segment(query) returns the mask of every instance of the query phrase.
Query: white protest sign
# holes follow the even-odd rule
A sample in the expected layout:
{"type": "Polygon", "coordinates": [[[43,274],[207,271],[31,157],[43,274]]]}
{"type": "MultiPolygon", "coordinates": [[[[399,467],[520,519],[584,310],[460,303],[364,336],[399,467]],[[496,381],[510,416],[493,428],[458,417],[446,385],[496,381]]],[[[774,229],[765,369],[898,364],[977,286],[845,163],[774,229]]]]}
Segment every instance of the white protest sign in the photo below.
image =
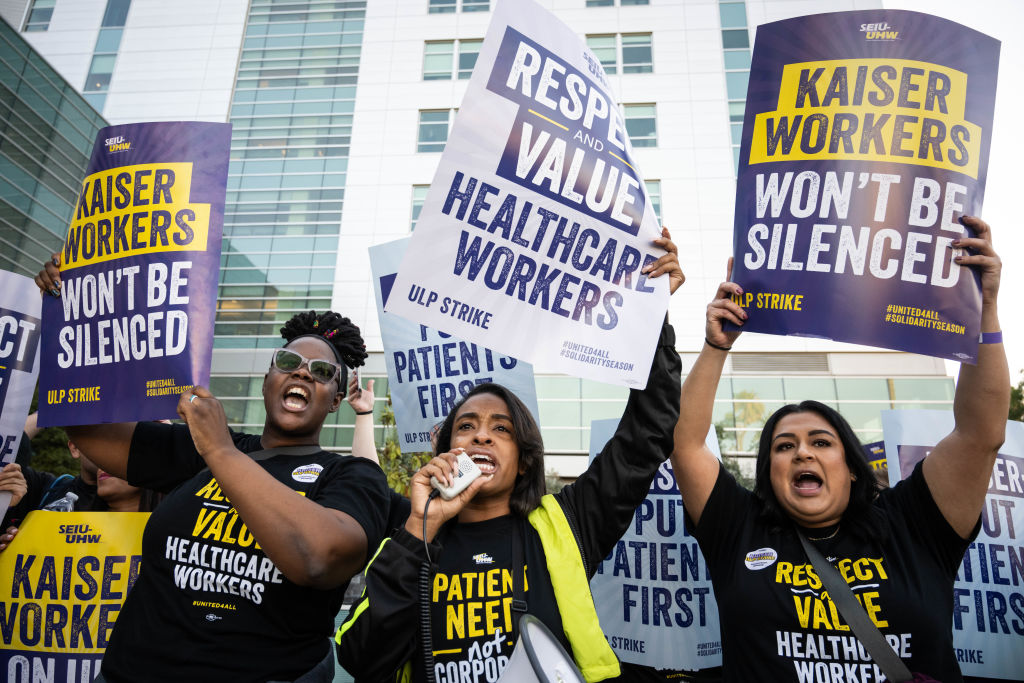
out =
{"type": "MultiPolygon", "coordinates": [[[[999,450],[982,513],[982,524],[977,538],[968,548],[955,581],[953,603],[953,642],[960,668],[965,675],[1019,681],[1024,668],[1024,541],[1017,538],[1017,529],[1024,535],[1024,423],[1008,421],[1005,442],[999,450]]],[[[920,410],[890,410],[881,412],[890,483],[894,485],[911,474],[916,464],[925,457],[943,436],[953,430],[954,420],[952,411],[920,410]]]]}
{"type": "Polygon", "coordinates": [[[529,364],[437,331],[384,311],[384,306],[391,292],[396,272],[410,240],[405,238],[370,248],[370,259],[391,398],[399,437],[399,445],[403,452],[431,451],[430,430],[445,418],[458,400],[476,385],[494,381],[508,388],[527,406],[536,421],[539,417],[533,371],[529,364]]]}
{"type": "Polygon", "coordinates": [[[387,305],[387,311],[533,363],[537,370],[563,373],[636,388],[645,386],[668,299],[668,278],[649,280],[641,271],[665,252],[651,243],[661,231],[633,156],[622,114],[609,91],[601,65],[572,30],[529,0],[503,1],[497,7],[451,133],[387,305]]]}
{"type": "MultiPolygon", "coordinates": [[[[603,631],[621,661],[664,670],[693,671],[721,666],[721,643],[718,610],[709,573],[697,542],[686,530],[682,500],[670,462],[666,461],[658,470],[647,497],[636,510],[633,523],[618,542],[610,555],[601,562],[590,584],[603,631]]],[[[591,421],[590,461],[594,459],[614,433],[619,419],[591,421]]],[[[713,426],[706,437],[706,445],[720,458],[718,441],[713,426]]]]}
{"type": "MultiPolygon", "coordinates": [[[[15,460],[35,387],[39,369],[39,346],[41,315],[41,300],[39,291],[31,278],[0,270],[0,460],[4,465],[15,460]]],[[[0,518],[5,514],[11,498],[11,492],[0,492],[0,518]]]]}

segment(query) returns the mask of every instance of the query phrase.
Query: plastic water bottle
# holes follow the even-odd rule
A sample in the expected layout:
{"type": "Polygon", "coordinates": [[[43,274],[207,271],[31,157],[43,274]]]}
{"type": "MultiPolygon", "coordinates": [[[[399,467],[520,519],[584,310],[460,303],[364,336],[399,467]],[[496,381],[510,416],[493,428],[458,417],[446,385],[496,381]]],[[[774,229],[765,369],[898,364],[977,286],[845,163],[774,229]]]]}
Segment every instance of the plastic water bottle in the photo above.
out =
{"type": "Polygon", "coordinates": [[[78,495],[72,492],[67,492],[63,497],[45,506],[43,510],[49,511],[66,512],[73,512],[75,503],[78,499],[78,495]]]}

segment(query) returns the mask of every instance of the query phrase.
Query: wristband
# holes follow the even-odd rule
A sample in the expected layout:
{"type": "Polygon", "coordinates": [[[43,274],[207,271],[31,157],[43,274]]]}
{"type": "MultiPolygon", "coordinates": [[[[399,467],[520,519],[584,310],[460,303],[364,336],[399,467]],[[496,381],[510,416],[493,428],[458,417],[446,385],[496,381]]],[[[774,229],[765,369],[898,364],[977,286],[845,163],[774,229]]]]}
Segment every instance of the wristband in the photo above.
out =
{"type": "Polygon", "coordinates": [[[731,350],[732,347],[726,347],[718,345],[705,338],[705,343],[712,348],[727,352],[731,350]]]}
{"type": "Polygon", "coordinates": [[[359,416],[364,415],[372,415],[374,411],[373,410],[369,410],[367,411],[357,411],[356,410],[355,415],[359,416]]]}
{"type": "Polygon", "coordinates": [[[1001,330],[996,332],[984,332],[980,333],[978,343],[981,344],[998,344],[1004,342],[1001,330]]]}

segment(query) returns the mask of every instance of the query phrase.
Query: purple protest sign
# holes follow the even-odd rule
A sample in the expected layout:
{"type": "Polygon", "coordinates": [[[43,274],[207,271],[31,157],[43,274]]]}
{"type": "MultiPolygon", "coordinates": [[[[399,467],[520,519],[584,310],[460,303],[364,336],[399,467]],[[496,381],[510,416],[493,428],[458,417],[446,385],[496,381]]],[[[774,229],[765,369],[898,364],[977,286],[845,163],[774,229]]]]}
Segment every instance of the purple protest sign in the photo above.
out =
{"type": "Polygon", "coordinates": [[[61,258],[61,297],[44,296],[38,419],[41,426],[120,422],[174,417],[179,394],[197,384],[207,384],[209,378],[231,125],[191,122],[114,125],[99,132],[61,258]]]}
{"type": "Polygon", "coordinates": [[[806,16],[764,25],[758,29],[750,73],[737,184],[733,277],[746,291],[739,301],[750,315],[744,330],[826,338],[974,362],[980,325],[980,290],[976,275],[952,261],[958,252],[950,243],[966,233],[956,219],[981,212],[991,134],[999,50],[998,41],[956,23],[920,13],[894,10],[870,10],[806,16]]]}

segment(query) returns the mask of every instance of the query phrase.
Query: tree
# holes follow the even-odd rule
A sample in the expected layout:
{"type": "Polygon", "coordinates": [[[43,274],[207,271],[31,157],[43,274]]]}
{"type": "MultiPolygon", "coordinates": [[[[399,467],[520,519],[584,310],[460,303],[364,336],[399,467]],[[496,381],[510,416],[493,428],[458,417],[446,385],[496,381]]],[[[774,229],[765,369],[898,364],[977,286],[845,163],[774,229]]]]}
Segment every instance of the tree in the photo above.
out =
{"type": "MultiPolygon", "coordinates": [[[[34,454],[30,466],[35,469],[52,473],[56,475],[65,474],[77,475],[80,469],[79,464],[71,455],[67,447],[68,439],[67,435],[63,429],[58,427],[43,428],[31,441],[34,454]]],[[[33,398],[30,413],[36,411],[38,406],[38,392],[33,398]]]]}
{"type": "Polygon", "coordinates": [[[398,443],[395,419],[389,394],[386,406],[381,415],[380,421],[384,431],[384,444],[379,450],[379,457],[380,465],[386,476],[388,485],[394,490],[404,496],[409,497],[409,483],[413,474],[431,459],[432,453],[402,453],[398,443]]]}
{"type": "Polygon", "coordinates": [[[1016,386],[1011,388],[1011,393],[1008,419],[1013,420],[1024,421],[1024,373],[1016,386]]]}

